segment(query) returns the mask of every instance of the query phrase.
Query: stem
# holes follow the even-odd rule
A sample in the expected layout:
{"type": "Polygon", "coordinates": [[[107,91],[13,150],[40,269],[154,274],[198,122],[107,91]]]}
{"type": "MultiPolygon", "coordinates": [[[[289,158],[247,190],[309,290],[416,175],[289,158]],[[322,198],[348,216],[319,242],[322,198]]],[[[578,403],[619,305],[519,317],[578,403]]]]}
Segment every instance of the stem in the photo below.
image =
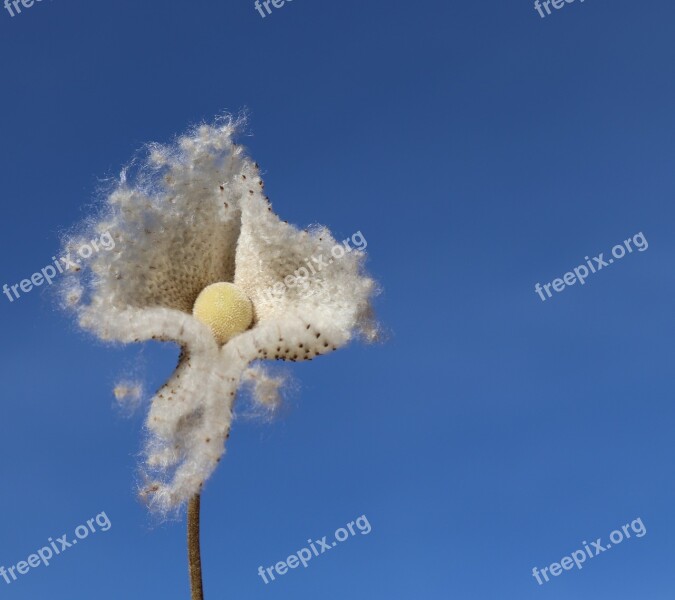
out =
{"type": "Polygon", "coordinates": [[[200,545],[200,495],[197,494],[190,499],[188,504],[187,525],[187,534],[188,556],[192,600],[204,600],[203,592],[200,545]]]}

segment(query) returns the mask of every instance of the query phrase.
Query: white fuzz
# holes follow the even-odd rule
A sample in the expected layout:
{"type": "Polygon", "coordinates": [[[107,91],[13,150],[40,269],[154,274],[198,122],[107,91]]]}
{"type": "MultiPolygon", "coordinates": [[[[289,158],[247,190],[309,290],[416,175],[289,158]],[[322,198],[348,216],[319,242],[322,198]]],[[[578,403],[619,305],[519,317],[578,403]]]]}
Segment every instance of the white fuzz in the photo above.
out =
{"type": "MultiPolygon", "coordinates": [[[[328,255],[337,243],[325,228],[304,232],[278,219],[264,194],[259,169],[232,140],[238,123],[228,120],[213,126],[202,125],[170,146],[153,145],[136,178],[124,173],[108,197],[102,216],[89,222],[85,237],[93,232],[109,231],[115,242],[114,250],[96,253],[81,271],[72,274],[65,285],[65,303],[76,309],[81,326],[105,340],[128,343],[152,339],[173,341],[184,349],[175,373],[153,398],[147,421],[149,438],[146,450],[147,486],[144,493],[149,503],[163,512],[178,508],[202,487],[222,457],[231,422],[233,403],[243,378],[253,384],[254,396],[265,405],[276,403],[281,380],[268,377],[259,367],[247,368],[256,359],[309,360],[346,344],[357,332],[373,338],[370,300],[375,292],[374,282],[363,274],[363,255],[353,250],[321,272],[322,293],[310,296],[290,287],[282,298],[272,298],[264,292],[307,264],[311,256],[328,255]],[[204,289],[218,282],[233,284],[252,302],[251,326],[215,339],[211,327],[192,315],[193,305],[204,289]]],[[[217,320],[228,321],[232,315],[219,313],[217,320]]]]}
{"type": "Polygon", "coordinates": [[[262,365],[256,364],[246,369],[242,378],[242,382],[250,385],[252,398],[256,402],[266,410],[272,412],[277,409],[281,402],[280,390],[285,382],[285,378],[281,376],[274,377],[267,372],[262,365]]]}
{"type": "Polygon", "coordinates": [[[122,381],[117,384],[113,390],[114,395],[116,400],[120,405],[132,407],[138,405],[142,399],[143,389],[142,384],[136,382],[122,381]]]}
{"type": "Polygon", "coordinates": [[[130,417],[135,414],[146,398],[145,394],[145,390],[142,382],[129,380],[125,379],[117,383],[113,389],[116,405],[122,415],[126,417],[130,417]]]}

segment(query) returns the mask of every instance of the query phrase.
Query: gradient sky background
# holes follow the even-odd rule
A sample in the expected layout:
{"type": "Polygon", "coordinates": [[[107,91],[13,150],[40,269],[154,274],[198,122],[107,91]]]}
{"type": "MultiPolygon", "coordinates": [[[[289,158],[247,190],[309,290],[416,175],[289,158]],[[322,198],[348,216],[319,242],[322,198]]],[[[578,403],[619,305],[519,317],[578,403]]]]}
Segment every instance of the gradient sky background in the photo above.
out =
{"type": "MultiPolygon", "coordinates": [[[[203,495],[203,553],[207,599],[562,599],[667,600],[675,594],[675,503],[674,310],[675,81],[672,1],[578,1],[541,20],[528,0],[513,2],[293,1],[263,20],[249,1],[118,0],[114,2],[45,0],[13,18],[0,11],[0,50],[2,60],[0,284],[19,282],[50,262],[59,249],[59,233],[87,215],[101,178],[114,175],[146,141],[168,142],[187,126],[228,110],[250,109],[250,136],[243,140],[262,168],[276,212],[295,224],[324,223],[342,237],[360,230],[368,241],[369,267],[385,288],[376,306],[390,340],[374,348],[355,345],[318,361],[286,367],[296,381],[283,414],[271,425],[242,418],[235,424],[227,455],[203,495]],[[373,529],[265,586],[256,572],[365,513],[373,529]],[[539,587],[530,574],[639,516],[648,532],[539,587]],[[650,244],[544,303],[534,292],[535,282],[548,282],[641,230],[650,244]]],[[[183,522],[160,523],[135,499],[134,484],[145,408],[126,419],[114,405],[111,389],[120,375],[141,376],[151,392],[173,371],[178,350],[170,346],[109,348],[79,333],[43,287],[12,303],[0,295],[2,402],[0,425],[0,565],[10,566],[104,510],[113,525],[9,586],[0,579],[0,596],[17,600],[56,599],[188,598],[183,522]]]]}

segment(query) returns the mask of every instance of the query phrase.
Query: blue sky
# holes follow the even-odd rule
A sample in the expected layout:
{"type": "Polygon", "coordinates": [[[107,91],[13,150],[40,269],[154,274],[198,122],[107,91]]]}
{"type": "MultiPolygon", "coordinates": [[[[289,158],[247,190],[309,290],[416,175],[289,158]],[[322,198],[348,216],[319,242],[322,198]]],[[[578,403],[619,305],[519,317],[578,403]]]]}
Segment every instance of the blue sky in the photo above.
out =
{"type": "MultiPolygon", "coordinates": [[[[187,126],[226,111],[249,110],[251,136],[243,140],[262,168],[276,212],[295,224],[324,223],[341,237],[360,230],[368,241],[369,268],[384,286],[376,307],[390,339],[374,347],[354,345],[322,360],[287,366],[296,382],[284,413],[272,424],[241,419],[235,424],[226,457],[203,496],[203,553],[207,598],[340,598],[592,599],[672,599],[675,480],[673,341],[675,149],[673,3],[579,0],[541,19],[529,0],[514,2],[290,2],[263,20],[250,2],[156,0],[103,2],[45,0],[15,16],[0,11],[3,94],[0,115],[3,217],[0,223],[0,283],[15,284],[51,262],[62,231],[88,214],[102,179],[112,175],[147,141],[167,142],[187,126]],[[364,514],[373,528],[266,586],[257,572],[364,514]],[[531,574],[639,517],[648,530],[540,587],[531,574]],[[542,303],[533,285],[548,283],[640,231],[650,244],[542,303]]],[[[111,389],[120,374],[141,375],[151,391],[174,369],[177,350],[168,346],[106,347],[84,335],[57,309],[51,292],[42,287],[11,303],[0,295],[2,373],[0,564],[9,567],[104,510],[113,525],[8,586],[0,579],[1,595],[15,599],[188,598],[183,523],[153,520],[133,495],[144,411],[127,419],[115,408],[111,389]]]]}

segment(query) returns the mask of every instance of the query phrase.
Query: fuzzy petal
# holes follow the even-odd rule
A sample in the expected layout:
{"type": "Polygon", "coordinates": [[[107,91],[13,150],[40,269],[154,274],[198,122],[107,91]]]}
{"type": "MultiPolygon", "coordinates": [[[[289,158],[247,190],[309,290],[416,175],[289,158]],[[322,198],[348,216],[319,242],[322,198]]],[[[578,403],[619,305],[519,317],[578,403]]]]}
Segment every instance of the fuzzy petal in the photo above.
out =
{"type": "Polygon", "coordinates": [[[209,328],[190,315],[178,310],[167,308],[149,308],[145,309],[129,308],[122,310],[99,310],[97,303],[86,307],[80,313],[80,326],[91,331],[103,340],[129,343],[153,339],[163,341],[173,341],[183,346],[188,346],[194,351],[216,350],[217,345],[209,328]]]}
{"type": "MultiPolygon", "coordinates": [[[[248,190],[240,175],[253,167],[240,148],[232,140],[235,124],[228,122],[220,127],[200,127],[190,135],[180,138],[174,146],[151,146],[148,158],[144,161],[132,183],[123,175],[118,186],[109,196],[102,216],[94,231],[84,236],[109,233],[114,244],[113,250],[97,252],[90,261],[92,277],[89,288],[91,293],[82,297],[81,302],[95,305],[104,314],[132,307],[137,308],[167,307],[189,313],[199,292],[211,282],[234,280],[235,251],[240,225],[240,199],[248,190]]],[[[72,239],[66,246],[73,246],[72,239]]]]}
{"type": "Polygon", "coordinates": [[[150,433],[146,451],[147,478],[153,482],[145,491],[149,504],[164,513],[177,508],[200,490],[217,465],[225,451],[225,442],[228,436],[232,419],[232,408],[236,393],[245,365],[239,361],[234,365],[224,366],[220,350],[197,353],[187,350],[183,352],[179,365],[171,378],[154,398],[147,422],[147,428],[150,433]]]}
{"type": "Polygon", "coordinates": [[[235,283],[247,293],[254,303],[256,322],[254,329],[232,340],[249,359],[262,358],[305,360],[338,348],[348,342],[355,333],[369,332],[372,328],[370,299],[376,292],[374,281],[363,274],[364,255],[356,250],[347,250],[333,238],[326,228],[315,228],[311,232],[298,230],[275,215],[260,190],[242,200],[242,222],[236,257],[235,283]]]}

